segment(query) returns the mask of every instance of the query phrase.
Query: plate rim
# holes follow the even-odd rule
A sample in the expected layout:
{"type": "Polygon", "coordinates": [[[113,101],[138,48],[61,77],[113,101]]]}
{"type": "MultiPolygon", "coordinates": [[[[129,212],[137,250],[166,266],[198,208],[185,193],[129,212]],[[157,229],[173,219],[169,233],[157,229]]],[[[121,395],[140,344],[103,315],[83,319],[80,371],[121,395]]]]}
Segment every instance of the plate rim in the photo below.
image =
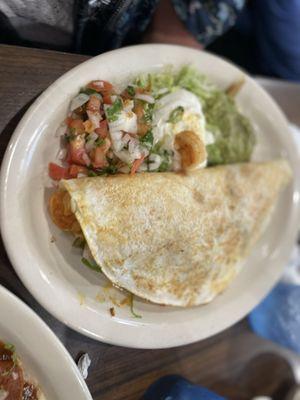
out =
{"type": "MultiPolygon", "coordinates": [[[[103,342],[116,345],[135,348],[154,349],[180,346],[202,340],[221,332],[231,326],[235,324],[247,315],[258,303],[262,297],[255,301],[247,308],[244,307],[243,312],[233,318],[227,323],[223,323],[221,329],[211,329],[211,334],[204,336],[191,339],[187,333],[186,337],[180,337],[168,344],[160,345],[159,341],[154,344],[149,344],[137,345],[133,340],[126,338],[104,337],[99,333],[89,331],[81,324],[73,320],[67,318],[54,307],[34,288],[30,284],[15,254],[12,241],[8,234],[8,230],[6,225],[7,221],[5,214],[5,182],[10,170],[10,162],[13,157],[14,151],[22,134],[24,128],[29,121],[32,114],[48,96],[52,94],[56,87],[78,70],[90,63],[94,63],[95,59],[100,60],[104,57],[108,57],[113,53],[120,52],[125,52],[133,48],[137,51],[145,49],[157,49],[161,51],[164,48],[172,48],[196,54],[199,56],[204,52],[183,46],[163,44],[141,44],[143,45],[130,46],[104,53],[83,62],[69,70],[52,83],[34,102],[29,108],[21,119],[12,136],[7,147],[2,163],[1,174],[1,183],[0,187],[1,191],[1,203],[0,216],[1,230],[4,244],[10,260],[18,276],[24,285],[39,303],[48,311],[63,323],[71,328],[84,335],[103,342]]],[[[257,91],[269,102],[280,117],[283,123],[288,127],[288,122],[284,114],[276,103],[272,98],[253,78],[246,74],[248,80],[255,85],[257,91]]],[[[210,57],[218,62],[221,61],[240,73],[244,71],[221,57],[205,52],[210,57]]],[[[284,265],[283,265],[280,272],[278,267],[276,280],[268,285],[268,291],[275,285],[283,271],[284,265]]],[[[297,231],[295,228],[292,233],[293,239],[289,239],[290,250],[296,237],[297,231]]],[[[287,140],[291,146],[294,143],[293,138],[288,134],[287,140]]],[[[300,211],[299,204],[297,204],[297,215],[300,216],[300,211]]],[[[289,258],[286,253],[284,258],[286,263],[289,258]]],[[[300,182],[298,178],[297,183],[298,190],[300,188],[300,182]]],[[[117,326],[116,321],[112,320],[114,326],[117,326]]],[[[265,289],[263,293],[268,293],[265,289]]]]}
{"type": "MultiPolygon", "coordinates": [[[[43,337],[47,341],[47,345],[57,349],[56,350],[61,354],[61,360],[63,359],[65,363],[67,363],[69,368],[72,372],[72,376],[77,383],[80,388],[82,394],[86,400],[92,400],[91,394],[85,381],[81,375],[79,370],[75,362],[66,348],[62,342],[43,319],[30,307],[25,302],[12,292],[8,289],[4,285],[0,284],[0,299],[4,300],[4,304],[7,304],[8,308],[12,303],[22,315],[24,319],[30,319],[34,321],[34,324],[38,325],[40,330],[42,331],[43,337]]],[[[34,378],[39,381],[37,377],[34,378]]]]}

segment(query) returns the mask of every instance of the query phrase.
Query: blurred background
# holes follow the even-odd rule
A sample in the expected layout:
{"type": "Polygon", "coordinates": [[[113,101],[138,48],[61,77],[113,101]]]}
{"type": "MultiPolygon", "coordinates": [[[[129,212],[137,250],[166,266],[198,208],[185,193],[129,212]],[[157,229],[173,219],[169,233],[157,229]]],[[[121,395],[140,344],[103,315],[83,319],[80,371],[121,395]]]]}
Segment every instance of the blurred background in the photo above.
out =
{"type": "Polygon", "coordinates": [[[203,48],[230,59],[251,73],[296,81],[300,79],[300,0],[294,0],[85,0],[0,0],[0,39],[1,43],[94,55],[123,46],[145,42],[175,43],[199,48],[203,48]]]}

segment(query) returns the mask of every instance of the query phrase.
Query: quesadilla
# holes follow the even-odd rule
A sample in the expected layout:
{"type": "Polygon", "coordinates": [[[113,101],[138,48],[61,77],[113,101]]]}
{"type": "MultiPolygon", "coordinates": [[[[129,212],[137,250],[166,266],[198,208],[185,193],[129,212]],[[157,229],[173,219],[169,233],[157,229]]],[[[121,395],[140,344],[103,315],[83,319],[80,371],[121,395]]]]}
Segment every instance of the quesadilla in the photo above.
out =
{"type": "Polygon", "coordinates": [[[61,181],[62,189],[54,194],[50,203],[50,210],[53,220],[59,225],[59,215],[68,207],[69,224],[61,225],[61,229],[78,231],[79,224],[94,259],[108,278],[116,285],[152,302],[177,306],[191,306],[209,302],[226,288],[236,275],[249,252],[262,233],[270,218],[280,191],[291,180],[291,171],[287,162],[282,160],[262,163],[250,163],[219,166],[193,171],[188,174],[172,173],[143,173],[132,176],[123,174],[112,176],[65,180],[61,181]]]}

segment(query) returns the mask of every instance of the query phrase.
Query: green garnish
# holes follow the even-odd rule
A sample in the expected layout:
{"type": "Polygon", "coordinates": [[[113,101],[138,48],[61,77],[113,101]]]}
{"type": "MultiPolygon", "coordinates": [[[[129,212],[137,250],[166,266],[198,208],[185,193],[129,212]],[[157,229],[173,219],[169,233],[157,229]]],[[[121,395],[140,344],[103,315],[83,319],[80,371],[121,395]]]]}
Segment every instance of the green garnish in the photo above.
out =
{"type": "Polygon", "coordinates": [[[151,84],[151,75],[149,74],[141,74],[137,79],[136,77],[135,83],[138,87],[143,88],[149,87],[151,84]]]}
{"type": "Polygon", "coordinates": [[[134,296],[131,292],[130,295],[130,310],[132,314],[135,318],[141,318],[143,317],[135,312],[133,306],[134,308],[133,300],[134,302],[134,296]]]}
{"type": "Polygon", "coordinates": [[[93,171],[89,171],[88,174],[89,177],[94,177],[98,176],[96,172],[93,171]]]}
{"type": "Polygon", "coordinates": [[[97,272],[102,272],[102,269],[94,262],[89,261],[89,260],[84,257],[83,256],[81,260],[83,264],[92,270],[96,271],[97,272]]]}
{"type": "Polygon", "coordinates": [[[168,161],[164,160],[160,165],[158,169],[158,172],[165,172],[169,170],[170,164],[168,161]]]}
{"type": "Polygon", "coordinates": [[[101,146],[105,143],[105,139],[103,139],[99,137],[98,137],[94,143],[95,143],[96,147],[100,147],[101,146]]]}
{"type": "Polygon", "coordinates": [[[151,124],[153,117],[153,113],[155,104],[146,103],[144,107],[144,119],[147,124],[151,124]]]}
{"type": "Polygon", "coordinates": [[[122,109],[123,103],[122,105],[122,100],[119,98],[117,98],[111,106],[106,109],[107,118],[109,122],[113,122],[117,120],[120,113],[122,109]]]}
{"type": "Polygon", "coordinates": [[[85,245],[85,239],[81,237],[78,237],[73,241],[72,246],[77,248],[84,249],[85,245]]]}
{"type": "Polygon", "coordinates": [[[180,121],[184,112],[184,108],[181,106],[179,106],[173,110],[170,114],[169,117],[168,122],[172,123],[176,123],[180,121]]]}
{"type": "Polygon", "coordinates": [[[89,95],[95,94],[99,95],[99,93],[95,90],[91,88],[82,88],[80,91],[80,93],[83,93],[89,95]]]}
{"type": "Polygon", "coordinates": [[[70,132],[72,133],[68,134],[65,134],[64,137],[67,143],[68,143],[75,139],[76,137],[75,132],[76,132],[75,128],[70,128],[70,132]]]}
{"type": "Polygon", "coordinates": [[[140,142],[144,144],[146,147],[151,148],[153,144],[153,140],[154,140],[152,131],[150,130],[148,130],[146,134],[142,137],[140,138],[140,142]]]}
{"type": "Polygon", "coordinates": [[[89,177],[93,177],[107,175],[113,175],[117,173],[118,169],[118,167],[117,166],[112,164],[102,169],[90,170],[89,169],[88,175],[89,177]]]}
{"type": "Polygon", "coordinates": [[[11,359],[11,360],[13,363],[12,367],[6,371],[2,372],[1,375],[2,376],[7,376],[12,373],[13,370],[17,364],[17,356],[15,352],[15,347],[13,344],[9,343],[5,343],[4,345],[4,349],[8,350],[8,351],[12,352],[11,359]]]}
{"type": "Polygon", "coordinates": [[[133,97],[135,94],[135,88],[133,86],[129,85],[126,89],[127,93],[131,96],[133,97]]]}
{"type": "Polygon", "coordinates": [[[4,349],[11,351],[13,354],[15,351],[15,346],[13,344],[9,343],[5,343],[4,345],[4,349]]]}

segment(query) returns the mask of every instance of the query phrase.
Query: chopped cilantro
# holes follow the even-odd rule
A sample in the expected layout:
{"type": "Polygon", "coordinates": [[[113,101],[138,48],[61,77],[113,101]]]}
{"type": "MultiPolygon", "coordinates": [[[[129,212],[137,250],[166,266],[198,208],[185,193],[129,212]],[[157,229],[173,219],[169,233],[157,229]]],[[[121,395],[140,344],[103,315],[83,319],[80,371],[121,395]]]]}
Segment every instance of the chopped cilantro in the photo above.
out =
{"type": "Polygon", "coordinates": [[[130,295],[130,310],[132,314],[135,318],[142,318],[142,316],[136,313],[134,309],[134,303],[133,305],[134,300],[134,296],[131,292],[130,295]]]}
{"type": "Polygon", "coordinates": [[[81,260],[83,264],[92,270],[99,272],[102,272],[102,269],[94,262],[92,262],[88,260],[84,257],[83,256],[81,260]]]}
{"type": "Polygon", "coordinates": [[[95,90],[91,88],[81,88],[80,93],[83,93],[89,95],[95,94],[99,95],[99,93],[95,90]]]}
{"type": "Polygon", "coordinates": [[[75,128],[70,128],[71,133],[69,134],[65,134],[64,137],[67,143],[69,143],[69,142],[74,140],[76,137],[75,132],[76,132],[75,128]]]}
{"type": "Polygon", "coordinates": [[[168,122],[175,123],[179,122],[182,117],[182,116],[184,112],[184,108],[181,106],[179,106],[176,108],[170,113],[168,122]]]}
{"type": "Polygon", "coordinates": [[[91,170],[88,172],[88,176],[90,177],[94,177],[98,176],[97,173],[91,170]]]}
{"type": "Polygon", "coordinates": [[[95,142],[96,147],[99,147],[103,145],[105,141],[105,140],[99,137],[98,137],[95,142]]]}
{"type": "Polygon", "coordinates": [[[118,169],[119,168],[115,165],[112,164],[102,169],[90,169],[88,173],[88,176],[93,177],[98,176],[109,175],[113,175],[117,173],[118,169]]]}
{"type": "Polygon", "coordinates": [[[153,134],[151,130],[148,130],[146,134],[142,137],[140,138],[140,142],[144,144],[145,145],[147,146],[145,147],[151,148],[153,144],[153,134]]]}
{"type": "Polygon", "coordinates": [[[8,350],[12,352],[15,352],[15,346],[13,344],[9,343],[5,343],[4,345],[4,349],[8,350]]]}
{"type": "Polygon", "coordinates": [[[72,244],[73,247],[84,249],[85,245],[85,239],[81,237],[77,237],[77,239],[76,237],[72,244]]]}
{"type": "Polygon", "coordinates": [[[151,124],[153,117],[153,112],[155,104],[146,103],[144,107],[144,119],[147,124],[151,124]]]}
{"type": "Polygon", "coordinates": [[[117,120],[120,113],[122,109],[122,100],[119,98],[117,98],[111,106],[106,109],[107,118],[109,122],[113,122],[117,120]]]}
{"type": "Polygon", "coordinates": [[[126,89],[127,93],[131,96],[133,97],[135,94],[135,88],[133,86],[129,85],[126,89]]]}
{"type": "Polygon", "coordinates": [[[170,165],[169,161],[165,160],[160,164],[160,165],[158,169],[158,172],[166,172],[169,168],[170,165]]]}

